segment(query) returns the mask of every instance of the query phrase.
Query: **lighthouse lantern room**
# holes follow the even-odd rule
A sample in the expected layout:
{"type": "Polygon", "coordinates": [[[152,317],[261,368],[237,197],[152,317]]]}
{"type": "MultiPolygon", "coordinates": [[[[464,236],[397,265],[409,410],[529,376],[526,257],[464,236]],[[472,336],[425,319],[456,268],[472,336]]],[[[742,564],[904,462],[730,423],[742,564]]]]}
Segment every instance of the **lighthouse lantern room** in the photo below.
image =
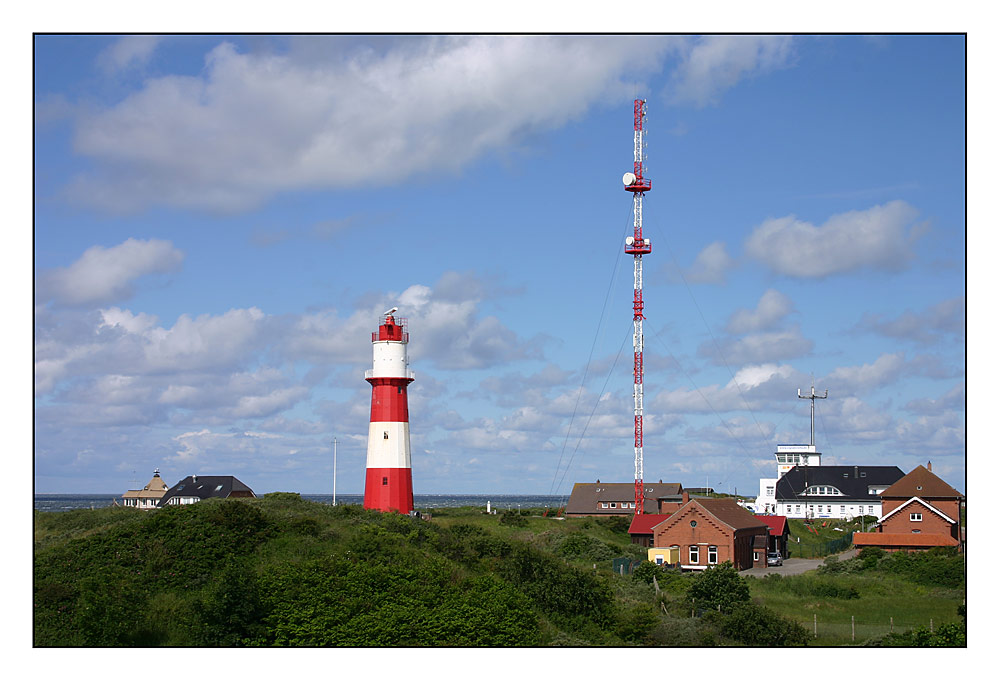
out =
{"type": "Polygon", "coordinates": [[[398,308],[392,308],[381,316],[379,328],[372,334],[373,354],[373,368],[365,373],[365,380],[372,385],[371,414],[368,440],[364,508],[382,511],[394,511],[407,514],[413,510],[413,503],[407,397],[407,387],[415,378],[408,366],[407,351],[408,339],[407,320],[394,316],[398,308]]]}

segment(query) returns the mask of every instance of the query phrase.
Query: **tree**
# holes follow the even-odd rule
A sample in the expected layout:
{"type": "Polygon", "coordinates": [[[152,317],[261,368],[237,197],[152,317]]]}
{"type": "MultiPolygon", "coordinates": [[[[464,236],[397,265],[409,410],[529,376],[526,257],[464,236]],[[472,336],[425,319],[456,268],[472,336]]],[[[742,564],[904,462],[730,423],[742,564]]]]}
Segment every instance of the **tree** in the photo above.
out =
{"type": "Polygon", "coordinates": [[[698,607],[726,612],[730,612],[736,605],[750,600],[750,592],[749,587],[743,578],[737,572],[729,560],[721,564],[708,568],[697,577],[688,589],[688,598],[693,600],[698,607]]]}

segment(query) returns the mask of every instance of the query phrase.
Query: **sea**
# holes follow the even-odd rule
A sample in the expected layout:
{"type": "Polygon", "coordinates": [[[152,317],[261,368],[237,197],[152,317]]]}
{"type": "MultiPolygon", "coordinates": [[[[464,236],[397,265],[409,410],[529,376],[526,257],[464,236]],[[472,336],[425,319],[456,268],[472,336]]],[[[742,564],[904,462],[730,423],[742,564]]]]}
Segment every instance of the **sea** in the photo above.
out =
{"type": "MultiPolygon", "coordinates": [[[[414,494],[414,506],[416,510],[431,510],[436,508],[481,507],[485,509],[489,502],[491,509],[503,510],[525,508],[556,508],[565,506],[568,496],[534,495],[511,495],[495,494],[472,495],[414,494]]],[[[112,506],[115,499],[121,504],[121,495],[106,494],[34,494],[34,510],[46,512],[62,512],[81,509],[94,509],[112,506]]],[[[338,494],[336,498],[337,505],[363,505],[363,494],[338,494]]],[[[302,493],[301,497],[305,500],[328,505],[333,503],[332,494],[320,495],[302,493]]]]}

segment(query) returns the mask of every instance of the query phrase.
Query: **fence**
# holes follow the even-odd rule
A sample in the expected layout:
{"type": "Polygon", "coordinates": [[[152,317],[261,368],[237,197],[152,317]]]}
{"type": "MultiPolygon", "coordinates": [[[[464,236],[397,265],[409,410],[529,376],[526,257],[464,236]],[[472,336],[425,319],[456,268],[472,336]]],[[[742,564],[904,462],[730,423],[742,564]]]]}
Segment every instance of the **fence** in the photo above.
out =
{"type": "MultiPolygon", "coordinates": [[[[796,620],[801,626],[807,630],[814,640],[827,644],[852,643],[861,644],[871,639],[880,637],[892,633],[900,633],[921,627],[934,631],[935,624],[933,619],[918,621],[898,620],[891,616],[886,619],[859,619],[854,616],[850,616],[850,621],[827,621],[820,619],[818,615],[814,615],[812,621],[796,620]]],[[[939,621],[938,626],[944,623],[939,621]]]]}

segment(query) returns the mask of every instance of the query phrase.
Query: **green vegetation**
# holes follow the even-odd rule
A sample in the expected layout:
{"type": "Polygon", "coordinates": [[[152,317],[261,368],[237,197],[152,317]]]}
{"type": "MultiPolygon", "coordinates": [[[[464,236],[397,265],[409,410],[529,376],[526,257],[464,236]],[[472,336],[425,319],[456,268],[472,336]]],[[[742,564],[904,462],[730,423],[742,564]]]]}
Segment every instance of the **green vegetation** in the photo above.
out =
{"type": "Polygon", "coordinates": [[[858,641],[884,645],[958,645],[956,611],[965,583],[955,587],[954,556],[931,556],[940,562],[929,568],[916,559],[870,554],[801,577],[754,579],[741,576],[728,563],[696,574],[672,572],[644,562],[629,576],[612,573],[612,558],[644,559],[646,550],[629,542],[626,518],[555,519],[534,508],[488,516],[477,509],[436,509],[431,520],[366,511],[357,506],[331,507],[302,500],[297,494],[277,493],[253,500],[214,500],[147,513],[121,508],[35,514],[34,642],[39,646],[586,646],[664,645],[669,646],[830,644],[826,638],[814,639],[806,615],[821,609],[824,618],[846,604],[891,608],[912,600],[934,605],[934,632],[900,628],[858,641]]]}

